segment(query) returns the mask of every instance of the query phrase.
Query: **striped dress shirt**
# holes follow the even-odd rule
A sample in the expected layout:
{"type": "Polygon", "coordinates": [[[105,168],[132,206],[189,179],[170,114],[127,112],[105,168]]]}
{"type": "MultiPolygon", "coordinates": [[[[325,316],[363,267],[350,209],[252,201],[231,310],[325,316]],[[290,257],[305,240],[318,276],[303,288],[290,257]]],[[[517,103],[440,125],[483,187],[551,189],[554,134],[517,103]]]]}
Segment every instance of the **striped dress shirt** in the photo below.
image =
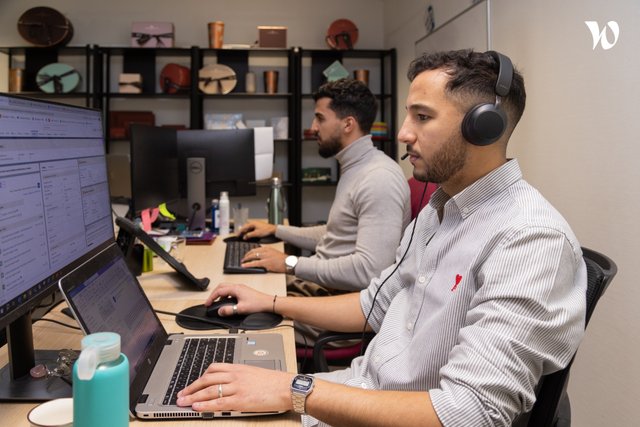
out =
{"type": "MultiPolygon", "coordinates": [[[[535,400],[534,389],[541,376],[563,368],[572,358],[584,333],[586,272],[579,243],[564,219],[538,192],[523,180],[517,160],[511,160],[451,198],[439,188],[415,221],[407,227],[396,256],[396,263],[407,253],[397,270],[392,274],[396,264],[389,267],[361,293],[361,305],[365,315],[374,307],[368,322],[377,333],[364,355],[354,360],[349,369],[316,375],[324,379],[366,389],[428,391],[437,415],[444,426],[509,426],[517,415],[530,410],[535,400]]],[[[302,420],[307,427],[319,423],[306,415],[302,420]]]]}

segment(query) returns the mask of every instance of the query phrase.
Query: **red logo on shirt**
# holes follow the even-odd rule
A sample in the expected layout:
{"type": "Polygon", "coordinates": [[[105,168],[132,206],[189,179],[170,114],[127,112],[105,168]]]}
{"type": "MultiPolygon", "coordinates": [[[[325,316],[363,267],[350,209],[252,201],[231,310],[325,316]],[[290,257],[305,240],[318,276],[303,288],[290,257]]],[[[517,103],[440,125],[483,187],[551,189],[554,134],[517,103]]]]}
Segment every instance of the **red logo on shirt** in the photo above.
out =
{"type": "Polygon", "coordinates": [[[458,274],[457,274],[455,279],[455,283],[453,287],[452,286],[451,291],[455,291],[462,279],[462,276],[458,274]]]}

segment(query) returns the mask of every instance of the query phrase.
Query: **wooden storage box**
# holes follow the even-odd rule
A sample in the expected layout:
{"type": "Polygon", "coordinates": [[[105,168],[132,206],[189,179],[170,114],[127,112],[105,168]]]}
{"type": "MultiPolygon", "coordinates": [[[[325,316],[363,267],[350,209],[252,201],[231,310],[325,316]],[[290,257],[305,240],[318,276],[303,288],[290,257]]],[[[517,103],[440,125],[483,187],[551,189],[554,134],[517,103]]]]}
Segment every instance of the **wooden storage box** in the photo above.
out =
{"type": "Polygon", "coordinates": [[[260,48],[287,48],[287,27],[281,26],[258,26],[258,39],[260,48]]]}

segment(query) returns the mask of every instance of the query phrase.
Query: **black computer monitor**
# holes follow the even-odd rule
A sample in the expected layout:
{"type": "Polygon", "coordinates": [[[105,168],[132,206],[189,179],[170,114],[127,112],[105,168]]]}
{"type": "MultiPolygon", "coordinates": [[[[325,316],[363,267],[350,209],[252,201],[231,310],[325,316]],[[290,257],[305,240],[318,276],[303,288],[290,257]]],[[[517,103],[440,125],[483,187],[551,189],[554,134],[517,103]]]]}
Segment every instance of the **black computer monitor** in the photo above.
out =
{"type": "Polygon", "coordinates": [[[227,191],[230,196],[251,196],[256,195],[254,133],[253,129],[222,129],[218,130],[182,130],[177,132],[179,179],[182,196],[188,200],[187,207],[190,211],[191,223],[196,224],[196,228],[203,226],[206,208],[211,199],[220,197],[221,191],[227,191]]]}
{"type": "Polygon", "coordinates": [[[137,216],[144,209],[157,207],[160,203],[167,203],[169,210],[173,212],[172,205],[177,203],[180,197],[178,174],[177,137],[175,129],[166,127],[157,127],[146,125],[131,125],[130,149],[131,169],[131,193],[130,212],[132,216],[137,216]]]}
{"type": "Polygon", "coordinates": [[[59,351],[34,351],[31,312],[40,304],[51,299],[60,278],[114,242],[114,233],[109,194],[101,112],[96,110],[13,96],[0,93],[0,329],[5,329],[8,343],[9,364],[0,370],[0,400],[42,400],[71,395],[71,387],[59,379],[31,379],[29,371],[37,363],[44,363],[53,369],[59,351]]]}

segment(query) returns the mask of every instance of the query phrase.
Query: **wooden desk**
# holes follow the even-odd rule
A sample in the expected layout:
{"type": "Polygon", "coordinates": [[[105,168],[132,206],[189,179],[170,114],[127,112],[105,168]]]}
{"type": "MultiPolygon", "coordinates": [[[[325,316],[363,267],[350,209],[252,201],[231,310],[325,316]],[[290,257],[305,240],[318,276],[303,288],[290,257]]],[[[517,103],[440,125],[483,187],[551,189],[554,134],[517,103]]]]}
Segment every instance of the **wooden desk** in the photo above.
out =
{"type": "MultiPolygon", "coordinates": [[[[201,304],[214,286],[221,282],[244,283],[271,294],[286,295],[285,275],[281,274],[239,275],[222,275],[222,266],[224,255],[224,244],[220,238],[211,246],[186,246],[184,263],[197,278],[210,277],[211,283],[206,291],[197,291],[185,286],[171,268],[158,258],[154,258],[154,271],[142,275],[139,280],[155,309],[176,312],[196,304],[201,304]]],[[[81,332],[48,322],[36,322],[33,327],[34,339],[36,349],[80,348],[81,332]]],[[[213,423],[217,426],[300,426],[300,416],[292,413],[279,415],[228,419],[217,419],[207,422],[207,425],[213,423]]],[[[29,426],[26,413],[38,403],[1,403],[2,425],[16,427],[29,426]]],[[[291,372],[297,371],[293,328],[285,326],[266,331],[282,333],[284,339],[287,368],[291,372]]],[[[152,424],[170,427],[203,427],[203,420],[179,420],[177,421],[157,421],[152,424]]],[[[159,318],[169,333],[183,332],[196,333],[181,328],[177,325],[173,316],[160,314],[159,318]]],[[[67,305],[63,303],[46,316],[66,323],[73,322],[59,311],[67,305]]],[[[4,366],[8,361],[6,346],[0,349],[0,366],[4,366]]],[[[150,426],[148,421],[131,420],[130,426],[150,426]]],[[[278,243],[276,247],[282,248],[282,243],[278,243]]],[[[291,325],[290,320],[284,323],[291,325]]]]}

